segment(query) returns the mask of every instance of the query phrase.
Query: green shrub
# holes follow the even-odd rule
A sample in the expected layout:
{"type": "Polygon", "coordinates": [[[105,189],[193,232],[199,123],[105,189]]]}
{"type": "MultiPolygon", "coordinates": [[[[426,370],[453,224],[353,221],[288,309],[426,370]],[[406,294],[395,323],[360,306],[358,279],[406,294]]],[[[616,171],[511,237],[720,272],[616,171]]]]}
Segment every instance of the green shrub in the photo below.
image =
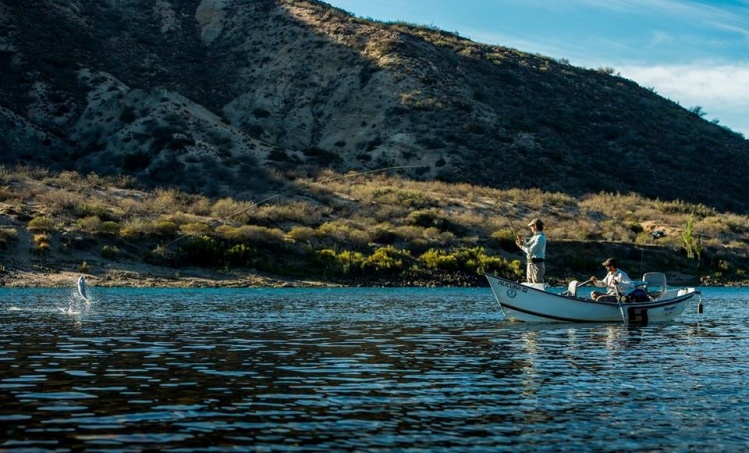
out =
{"type": "Polygon", "coordinates": [[[7,186],[3,187],[0,187],[0,201],[6,201],[22,199],[22,195],[15,190],[7,186]]]}
{"type": "Polygon", "coordinates": [[[115,234],[119,233],[120,229],[120,224],[116,222],[112,221],[103,221],[100,227],[100,231],[101,233],[110,234],[115,234]]]}
{"type": "Polygon", "coordinates": [[[253,259],[255,252],[252,248],[244,244],[235,244],[226,251],[226,260],[232,265],[236,266],[251,267],[252,265],[253,259]]]}
{"type": "Polygon", "coordinates": [[[324,276],[331,276],[340,274],[342,272],[338,262],[335,250],[325,248],[327,249],[318,250],[315,254],[315,265],[312,269],[319,269],[321,274],[324,276]]]}
{"type": "Polygon", "coordinates": [[[101,229],[102,223],[101,219],[97,216],[88,216],[78,220],[76,223],[80,229],[93,233],[98,233],[101,229]]]}
{"type": "Polygon", "coordinates": [[[393,233],[399,238],[404,241],[413,242],[419,239],[423,238],[424,231],[423,227],[418,226],[402,225],[404,226],[399,226],[393,229],[393,233]]]}
{"type": "Polygon", "coordinates": [[[316,233],[318,236],[326,238],[338,244],[347,244],[358,249],[364,247],[370,242],[371,238],[369,231],[358,229],[356,225],[344,219],[331,222],[326,222],[318,227],[316,233]]]}
{"type": "Polygon", "coordinates": [[[345,250],[337,254],[333,249],[323,249],[316,252],[315,260],[322,270],[322,275],[337,276],[349,276],[360,275],[366,260],[361,252],[345,250]]]}
{"type": "Polygon", "coordinates": [[[365,271],[373,271],[378,273],[391,274],[398,274],[407,267],[409,262],[413,259],[408,251],[404,250],[399,250],[391,246],[377,248],[367,259],[364,264],[365,271]]]}
{"type": "Polygon", "coordinates": [[[246,231],[247,241],[251,243],[267,245],[283,245],[285,242],[285,234],[282,230],[275,228],[270,228],[254,225],[250,225],[242,228],[246,231]]]}
{"type": "Polygon", "coordinates": [[[74,207],[74,212],[76,216],[82,218],[91,217],[95,216],[101,219],[111,219],[112,217],[107,208],[103,205],[99,203],[79,203],[74,207]]]}
{"type": "Polygon", "coordinates": [[[406,219],[407,223],[425,228],[430,227],[435,227],[443,229],[446,222],[438,213],[436,209],[431,209],[427,210],[419,210],[411,212],[406,219]]]}
{"type": "Polygon", "coordinates": [[[223,219],[230,219],[233,221],[241,223],[245,223],[250,219],[249,214],[256,206],[254,203],[242,202],[234,200],[230,198],[224,198],[215,202],[211,208],[211,216],[223,219]]]}
{"type": "Polygon", "coordinates": [[[361,252],[351,251],[346,250],[338,254],[336,258],[341,272],[345,275],[355,274],[358,275],[362,269],[365,259],[361,252]]]}
{"type": "Polygon", "coordinates": [[[691,214],[698,218],[703,218],[715,215],[716,211],[712,208],[706,206],[702,204],[693,204],[678,200],[673,201],[656,201],[655,205],[659,210],[665,214],[682,214],[686,215],[691,214]]]}
{"type": "Polygon", "coordinates": [[[397,241],[399,237],[393,230],[393,225],[389,223],[380,223],[370,230],[371,241],[378,244],[391,244],[397,241]]]}
{"type": "Polygon", "coordinates": [[[120,249],[115,246],[112,246],[106,245],[102,247],[101,256],[106,259],[113,259],[117,258],[120,252],[120,249]]]}
{"type": "Polygon", "coordinates": [[[324,211],[305,202],[298,202],[292,201],[290,202],[259,206],[253,218],[257,222],[278,224],[282,222],[293,222],[305,225],[313,225],[319,223],[324,211]]]}
{"type": "Polygon", "coordinates": [[[200,222],[193,222],[184,224],[179,227],[179,233],[182,235],[191,236],[195,236],[199,235],[208,234],[212,232],[211,226],[206,223],[200,222]]]}
{"type": "Polygon", "coordinates": [[[502,228],[492,233],[491,237],[499,243],[500,247],[506,250],[517,250],[517,247],[515,243],[515,234],[512,229],[508,228],[502,228]]]}
{"type": "Polygon", "coordinates": [[[523,263],[519,260],[515,259],[509,263],[509,275],[514,277],[519,278],[525,275],[525,267],[523,263]]]}
{"type": "Polygon", "coordinates": [[[485,273],[489,273],[505,275],[509,269],[511,275],[516,276],[522,275],[524,272],[517,273],[514,268],[508,265],[507,261],[500,257],[495,256],[481,255],[479,262],[479,266],[476,270],[476,274],[482,275],[485,273]]]}
{"type": "Polygon", "coordinates": [[[454,252],[459,268],[464,271],[482,275],[487,272],[502,274],[506,267],[506,261],[500,257],[491,257],[487,255],[482,247],[474,247],[472,248],[463,248],[459,249],[454,252]]]}
{"type": "Polygon", "coordinates": [[[7,249],[10,242],[17,240],[18,236],[18,233],[16,229],[11,227],[0,227],[0,249],[7,249]]]}
{"type": "Polygon", "coordinates": [[[50,242],[50,238],[49,234],[45,233],[35,234],[33,238],[33,242],[32,253],[39,255],[45,255],[50,251],[51,247],[50,242]]]}
{"type": "Polygon", "coordinates": [[[387,188],[383,189],[376,189],[373,193],[373,198],[377,203],[390,204],[416,209],[423,209],[434,205],[434,201],[429,197],[420,191],[387,188]]]}
{"type": "Polygon", "coordinates": [[[311,242],[315,237],[315,231],[313,228],[305,226],[295,226],[288,232],[288,236],[293,240],[297,242],[311,242]]]}
{"type": "Polygon", "coordinates": [[[120,230],[120,235],[126,239],[135,239],[152,233],[153,229],[153,224],[149,219],[137,218],[126,221],[120,230]]]}
{"type": "Polygon", "coordinates": [[[216,229],[216,233],[225,239],[235,242],[244,242],[262,245],[281,245],[285,243],[285,233],[277,228],[271,228],[254,225],[245,225],[236,228],[226,225],[222,225],[216,229]]]}
{"type": "Polygon", "coordinates": [[[211,267],[223,264],[224,255],[219,244],[215,239],[205,235],[190,237],[181,248],[183,255],[180,264],[207,267],[211,267]]]}
{"type": "MultiPolygon", "coordinates": [[[[228,225],[220,225],[215,228],[215,233],[221,238],[236,242],[243,241],[245,238],[241,235],[241,231],[239,228],[228,225]]],[[[183,233],[186,231],[183,227],[182,231],[183,233]]]]}
{"type": "Polygon", "coordinates": [[[54,219],[46,217],[35,217],[29,221],[28,226],[29,231],[45,232],[49,233],[53,231],[57,228],[57,224],[54,219]]]}
{"type": "Polygon", "coordinates": [[[434,245],[445,246],[455,243],[456,235],[451,232],[447,231],[441,231],[437,228],[431,227],[423,230],[422,235],[426,243],[434,245]]]}
{"type": "Polygon", "coordinates": [[[176,234],[178,230],[177,226],[174,222],[167,220],[160,220],[155,223],[154,228],[154,233],[159,236],[166,237],[172,237],[176,234]]]}
{"type": "MultiPolygon", "coordinates": [[[[173,237],[179,229],[174,222],[167,220],[152,220],[139,218],[127,221],[124,226],[120,229],[120,234],[123,238],[132,239],[144,236],[167,237],[173,237]]],[[[109,228],[114,228],[114,225],[110,225],[109,228]]]]}
{"type": "Polygon", "coordinates": [[[430,249],[419,257],[428,269],[452,271],[458,269],[458,262],[456,257],[442,250],[430,249]]]}
{"type": "Polygon", "coordinates": [[[190,197],[186,194],[174,189],[157,189],[154,194],[155,196],[146,202],[149,211],[155,213],[174,213],[182,210],[189,200],[190,197]]]}

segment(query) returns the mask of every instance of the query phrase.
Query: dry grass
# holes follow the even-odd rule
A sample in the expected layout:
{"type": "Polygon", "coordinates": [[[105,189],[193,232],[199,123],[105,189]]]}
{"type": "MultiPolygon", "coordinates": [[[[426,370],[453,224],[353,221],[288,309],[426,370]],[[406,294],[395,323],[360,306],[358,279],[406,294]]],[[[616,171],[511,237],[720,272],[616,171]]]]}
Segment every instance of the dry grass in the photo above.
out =
{"type": "Polygon", "coordinates": [[[219,219],[226,220],[230,220],[239,223],[246,223],[250,220],[253,209],[254,211],[258,207],[253,203],[238,201],[228,198],[224,198],[215,202],[212,206],[210,211],[210,215],[219,219]]]}
{"type": "MultiPolygon", "coordinates": [[[[746,259],[749,237],[749,217],[730,213],[720,213],[701,205],[647,199],[635,194],[598,193],[576,198],[564,194],[520,189],[500,190],[473,186],[467,183],[421,182],[378,174],[366,175],[342,175],[327,171],[317,180],[296,180],[303,190],[272,198],[272,203],[257,203],[226,198],[213,201],[206,197],[186,194],[173,189],[148,192],[102,185],[113,182],[93,175],[83,177],[67,171],[57,175],[25,168],[14,172],[0,166],[1,195],[14,203],[3,208],[7,216],[24,212],[31,217],[25,227],[38,235],[32,246],[39,254],[52,251],[52,236],[63,231],[81,231],[95,236],[121,238],[128,241],[150,239],[162,243],[178,236],[210,236],[236,244],[263,244],[277,246],[284,243],[295,243],[307,247],[358,251],[371,250],[373,243],[390,244],[419,253],[431,248],[443,250],[481,245],[496,253],[515,253],[514,233],[529,234],[526,224],[531,217],[541,217],[546,225],[545,232],[551,241],[591,242],[657,246],[677,251],[683,248],[682,235],[688,222],[694,220],[694,235],[699,238],[708,253],[732,254],[740,259],[746,259]],[[662,230],[666,235],[656,240],[651,234],[662,230]]],[[[3,243],[7,244],[17,237],[3,233],[3,243]]],[[[104,253],[115,258],[121,253],[104,253]]]]}

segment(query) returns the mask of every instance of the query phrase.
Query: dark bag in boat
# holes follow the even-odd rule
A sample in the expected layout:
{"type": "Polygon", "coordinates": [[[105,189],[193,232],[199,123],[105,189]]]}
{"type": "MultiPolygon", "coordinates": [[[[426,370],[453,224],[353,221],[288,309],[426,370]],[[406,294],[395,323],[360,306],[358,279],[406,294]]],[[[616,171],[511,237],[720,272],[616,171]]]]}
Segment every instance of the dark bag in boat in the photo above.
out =
{"type": "Polygon", "coordinates": [[[638,288],[629,293],[626,297],[626,302],[644,302],[651,301],[647,293],[644,289],[638,288]]]}

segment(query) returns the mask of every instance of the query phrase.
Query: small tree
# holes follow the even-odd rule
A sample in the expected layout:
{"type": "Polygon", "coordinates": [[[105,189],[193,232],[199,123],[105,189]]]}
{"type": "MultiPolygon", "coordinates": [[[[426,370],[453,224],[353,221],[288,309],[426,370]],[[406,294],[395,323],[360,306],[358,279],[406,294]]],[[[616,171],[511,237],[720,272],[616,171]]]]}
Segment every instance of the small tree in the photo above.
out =
{"type": "Polygon", "coordinates": [[[707,115],[707,111],[706,113],[701,106],[694,106],[689,109],[690,110],[688,111],[692,113],[699,116],[699,117],[703,117],[707,115]]]}
{"type": "Polygon", "coordinates": [[[699,237],[694,238],[694,218],[692,215],[688,221],[685,229],[682,235],[683,244],[689,259],[696,259],[699,261],[701,258],[702,246],[701,239],[699,237]]]}

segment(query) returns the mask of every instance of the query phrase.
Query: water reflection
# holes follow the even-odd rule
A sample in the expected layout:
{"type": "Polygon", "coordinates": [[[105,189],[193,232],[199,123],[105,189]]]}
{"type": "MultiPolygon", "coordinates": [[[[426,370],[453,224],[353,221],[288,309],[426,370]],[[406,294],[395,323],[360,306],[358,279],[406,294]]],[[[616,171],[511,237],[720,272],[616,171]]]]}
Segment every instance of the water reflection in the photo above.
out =
{"type": "Polygon", "coordinates": [[[635,328],[621,325],[524,325],[504,322],[488,291],[472,290],[232,290],[177,291],[98,290],[90,306],[73,316],[58,309],[70,301],[64,291],[5,292],[14,309],[6,309],[0,323],[0,414],[7,440],[0,442],[1,449],[182,449],[339,450],[410,449],[458,451],[524,449],[667,450],[712,449],[717,438],[729,450],[747,446],[742,430],[749,414],[746,391],[748,311],[736,296],[713,295],[704,315],[686,314],[684,321],[635,328]]]}

